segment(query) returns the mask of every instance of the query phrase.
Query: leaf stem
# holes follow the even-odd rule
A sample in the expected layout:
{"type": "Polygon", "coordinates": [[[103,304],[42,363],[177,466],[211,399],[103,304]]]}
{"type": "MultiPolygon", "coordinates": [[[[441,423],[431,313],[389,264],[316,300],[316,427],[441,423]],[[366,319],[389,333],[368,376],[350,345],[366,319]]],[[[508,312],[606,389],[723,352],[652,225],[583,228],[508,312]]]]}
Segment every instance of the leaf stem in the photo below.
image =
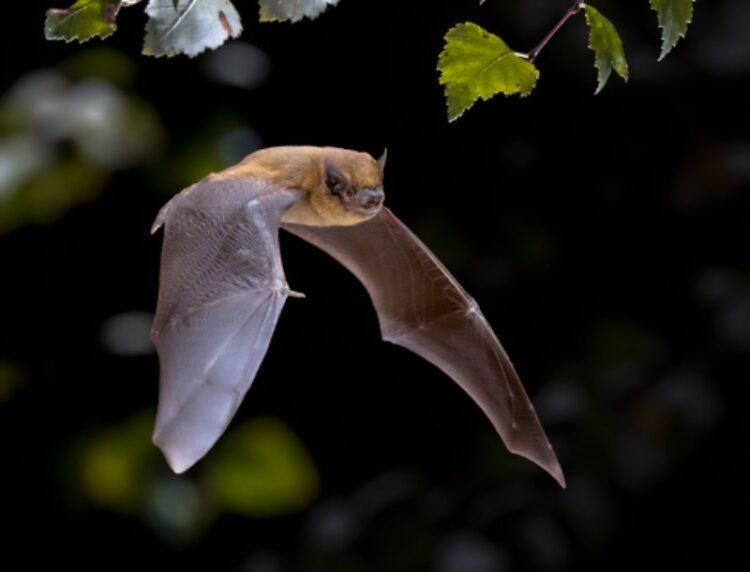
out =
{"type": "Polygon", "coordinates": [[[533,63],[539,54],[551,39],[570,18],[580,12],[584,5],[584,0],[575,0],[574,4],[565,12],[561,18],[541,41],[538,45],[528,52],[525,56],[528,61],[533,63]]]}

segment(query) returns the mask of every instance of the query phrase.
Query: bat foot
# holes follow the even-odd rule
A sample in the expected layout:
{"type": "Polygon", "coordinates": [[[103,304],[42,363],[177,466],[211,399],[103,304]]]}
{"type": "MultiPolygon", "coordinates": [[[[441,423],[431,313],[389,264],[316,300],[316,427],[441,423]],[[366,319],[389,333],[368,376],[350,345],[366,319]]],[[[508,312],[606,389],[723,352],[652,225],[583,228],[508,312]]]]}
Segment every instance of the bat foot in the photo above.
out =
{"type": "Polygon", "coordinates": [[[307,297],[304,293],[298,292],[295,291],[287,288],[285,292],[286,295],[293,298],[298,298],[302,299],[307,297]]]}

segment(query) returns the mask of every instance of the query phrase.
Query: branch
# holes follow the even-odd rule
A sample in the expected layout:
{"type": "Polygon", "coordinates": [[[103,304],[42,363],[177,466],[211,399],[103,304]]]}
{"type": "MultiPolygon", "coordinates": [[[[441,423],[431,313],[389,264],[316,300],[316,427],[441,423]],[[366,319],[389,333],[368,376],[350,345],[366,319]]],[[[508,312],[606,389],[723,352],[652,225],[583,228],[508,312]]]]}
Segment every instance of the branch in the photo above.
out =
{"type": "Polygon", "coordinates": [[[541,51],[566,22],[573,16],[580,12],[584,5],[584,0],[575,0],[574,4],[567,10],[561,18],[542,40],[539,44],[526,54],[517,54],[526,58],[528,61],[533,63],[541,51]]]}

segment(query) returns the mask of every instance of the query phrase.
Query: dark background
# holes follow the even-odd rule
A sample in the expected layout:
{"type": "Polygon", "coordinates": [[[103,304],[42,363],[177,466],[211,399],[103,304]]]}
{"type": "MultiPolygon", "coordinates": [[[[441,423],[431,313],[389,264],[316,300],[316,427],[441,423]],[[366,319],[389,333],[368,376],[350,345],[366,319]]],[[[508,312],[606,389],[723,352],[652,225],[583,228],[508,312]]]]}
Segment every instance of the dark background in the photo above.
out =
{"type": "MultiPolygon", "coordinates": [[[[241,39],[261,49],[167,60],[139,56],[145,17],[140,6],[122,11],[116,36],[82,46],[43,40],[44,0],[6,6],[0,73],[4,104],[0,145],[23,128],[6,102],[31,71],[48,69],[74,86],[90,75],[107,77],[128,102],[135,97],[152,122],[145,150],[127,164],[101,161],[75,185],[89,191],[50,214],[32,200],[22,208],[0,192],[0,262],[0,517],[4,527],[0,567],[11,570],[17,552],[24,568],[127,569],[162,566],[177,569],[368,571],[615,570],[721,568],[742,555],[748,499],[741,466],[747,450],[745,409],[750,351],[750,196],[750,119],[750,7],[742,0],[698,2],[688,37],[658,65],[659,34],[647,1],[594,4],[619,26],[632,68],[628,85],[615,76],[598,97],[583,17],[572,20],[537,59],[542,78],[532,96],[480,102],[456,123],[448,124],[435,67],[445,31],[459,21],[473,20],[520,50],[530,49],[568,6],[569,0],[489,2],[384,2],[345,0],[315,21],[292,25],[258,24],[253,1],[236,0],[246,29],[241,39]],[[212,469],[210,456],[184,477],[171,477],[147,440],[157,398],[158,360],[144,343],[156,299],[160,237],[147,234],[154,215],[170,194],[249,152],[257,145],[332,145],[387,154],[386,202],[437,254],[481,304],[526,384],[569,480],[565,491],[527,461],[508,455],[479,409],[442,373],[403,349],[380,343],[376,319],[362,286],[334,261],[291,236],[281,236],[288,282],[308,298],[288,301],[264,364],[233,425],[271,416],[297,436],[312,461],[319,486],[292,509],[282,503],[263,514],[210,500],[202,483],[212,469]],[[123,467],[128,493],[120,498],[85,460],[111,453],[123,467]],[[247,90],[215,79],[218,68],[254,68],[257,86],[247,90]]],[[[58,161],[87,161],[74,139],[50,136],[58,161]]],[[[14,194],[34,193],[50,164],[30,173],[14,194]]]]}

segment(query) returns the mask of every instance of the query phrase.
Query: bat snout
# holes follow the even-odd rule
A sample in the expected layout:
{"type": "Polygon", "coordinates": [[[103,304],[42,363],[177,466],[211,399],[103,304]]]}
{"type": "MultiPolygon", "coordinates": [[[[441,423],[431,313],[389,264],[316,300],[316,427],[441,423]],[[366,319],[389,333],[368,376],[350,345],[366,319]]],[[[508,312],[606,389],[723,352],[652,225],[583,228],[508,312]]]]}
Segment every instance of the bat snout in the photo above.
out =
{"type": "Polygon", "coordinates": [[[362,209],[369,210],[375,209],[381,206],[384,200],[384,193],[382,189],[364,189],[361,193],[360,205],[362,209]]]}

